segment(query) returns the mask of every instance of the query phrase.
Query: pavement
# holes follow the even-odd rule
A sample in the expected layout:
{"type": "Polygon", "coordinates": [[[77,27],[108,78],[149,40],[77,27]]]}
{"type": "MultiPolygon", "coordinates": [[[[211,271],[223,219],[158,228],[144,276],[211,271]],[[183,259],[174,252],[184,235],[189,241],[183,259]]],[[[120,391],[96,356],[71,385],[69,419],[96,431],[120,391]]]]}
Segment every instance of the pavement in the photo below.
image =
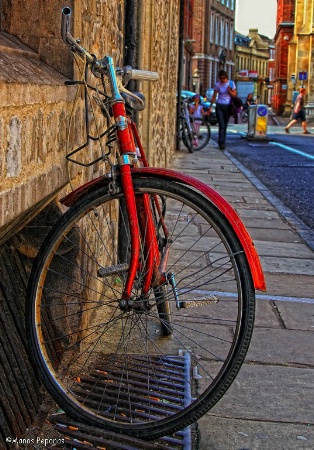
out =
{"type": "Polygon", "coordinates": [[[257,292],[257,309],[254,334],[246,360],[239,374],[229,390],[219,402],[197,423],[199,439],[194,449],[201,450],[295,450],[314,450],[314,263],[314,252],[298,233],[294,224],[281,215],[278,208],[268,201],[263,192],[264,188],[256,179],[225,151],[221,152],[212,140],[207,147],[191,155],[183,148],[175,154],[171,167],[203,181],[218,191],[236,210],[246,226],[253,239],[259,254],[265,275],[268,292],[257,292]]]}

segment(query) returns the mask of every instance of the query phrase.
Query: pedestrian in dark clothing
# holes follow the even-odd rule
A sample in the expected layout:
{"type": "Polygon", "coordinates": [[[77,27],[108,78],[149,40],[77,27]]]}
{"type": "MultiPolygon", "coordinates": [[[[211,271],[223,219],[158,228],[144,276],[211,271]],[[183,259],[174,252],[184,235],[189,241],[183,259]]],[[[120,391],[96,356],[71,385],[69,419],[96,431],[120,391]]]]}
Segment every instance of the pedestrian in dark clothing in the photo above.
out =
{"type": "Polygon", "coordinates": [[[255,104],[256,104],[256,102],[253,97],[253,94],[251,93],[250,92],[247,96],[244,106],[245,109],[248,109],[249,106],[255,104]]]}

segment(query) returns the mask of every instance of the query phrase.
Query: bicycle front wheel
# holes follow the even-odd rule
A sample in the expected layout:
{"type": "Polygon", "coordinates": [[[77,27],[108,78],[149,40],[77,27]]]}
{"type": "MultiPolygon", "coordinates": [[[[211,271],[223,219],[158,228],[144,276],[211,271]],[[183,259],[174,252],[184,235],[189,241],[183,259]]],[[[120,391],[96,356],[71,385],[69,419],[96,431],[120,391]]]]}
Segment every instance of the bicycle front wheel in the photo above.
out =
{"type": "Polygon", "coordinates": [[[27,307],[27,324],[31,349],[36,367],[47,389],[61,408],[78,420],[118,432],[153,439],[183,428],[198,419],[221,398],[233,381],[243,362],[252,335],[254,316],[254,292],[251,275],[244,252],[232,228],[213,204],[192,189],[161,179],[141,177],[134,179],[135,196],[146,194],[152,197],[152,212],[156,218],[156,231],[161,250],[166,244],[169,251],[166,266],[166,281],[143,295],[142,287],[147,249],[142,245],[142,253],[132,295],[134,306],[127,311],[121,307],[120,300],[128,270],[128,250],[119,257],[119,236],[125,235],[123,244],[128,247],[130,227],[123,211],[124,195],[119,188],[115,194],[109,193],[106,185],[84,196],[65,213],[50,232],[35,261],[29,283],[27,307]],[[161,226],[153,206],[157,198],[163,204],[162,217],[168,232],[161,226]]]}
{"type": "Polygon", "coordinates": [[[184,144],[191,154],[192,152],[193,154],[193,139],[192,132],[189,127],[185,119],[182,119],[181,124],[181,134],[182,140],[184,144]]]}

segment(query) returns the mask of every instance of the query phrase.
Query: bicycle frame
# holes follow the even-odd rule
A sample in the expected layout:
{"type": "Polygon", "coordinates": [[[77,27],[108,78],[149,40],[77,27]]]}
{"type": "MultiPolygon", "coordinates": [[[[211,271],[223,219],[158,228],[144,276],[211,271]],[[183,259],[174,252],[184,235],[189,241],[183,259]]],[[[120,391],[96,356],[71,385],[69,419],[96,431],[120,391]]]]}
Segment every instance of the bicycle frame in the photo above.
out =
{"type": "Polygon", "coordinates": [[[136,148],[138,148],[140,153],[140,158],[144,166],[149,166],[137,132],[135,123],[131,122],[126,113],[124,102],[121,98],[114,76],[116,72],[112,71],[112,76],[113,98],[116,99],[112,106],[113,117],[117,124],[117,138],[121,155],[119,159],[119,173],[121,177],[122,188],[125,195],[127,213],[129,222],[131,225],[130,229],[131,245],[131,255],[127,279],[121,300],[126,302],[125,308],[128,308],[127,303],[131,298],[131,294],[138,268],[140,252],[140,237],[144,244],[145,261],[146,267],[142,292],[144,296],[150,289],[152,283],[162,282],[164,282],[164,278],[157,275],[160,262],[160,258],[157,239],[151,211],[149,195],[145,195],[135,198],[132,179],[131,168],[132,163],[136,155],[136,148]],[[136,141],[138,147],[134,146],[136,141]]]}
{"type": "MultiPolygon", "coordinates": [[[[266,291],[266,286],[262,268],[257,252],[251,238],[239,216],[235,211],[222,196],[212,188],[204,183],[189,176],[169,169],[164,169],[144,167],[142,168],[131,168],[131,174],[133,178],[142,174],[148,177],[160,177],[175,180],[185,185],[191,186],[212,202],[231,225],[234,231],[241,243],[249,263],[255,289],[266,291]]],[[[75,203],[78,199],[86,193],[95,190],[105,183],[110,184],[108,178],[101,176],[81,186],[63,198],[60,202],[68,207],[75,203]]]]}
{"type": "MultiPolygon", "coordinates": [[[[164,169],[149,168],[136,126],[127,115],[124,100],[120,93],[115,69],[112,58],[108,56],[99,61],[79,46],[69,33],[69,14],[70,10],[66,8],[63,13],[67,20],[62,25],[63,40],[78,52],[85,55],[87,61],[102,73],[106,73],[110,82],[112,95],[110,103],[116,127],[116,134],[121,155],[118,159],[118,173],[121,179],[122,188],[125,196],[127,213],[130,226],[131,248],[131,255],[127,279],[121,300],[126,302],[124,308],[128,309],[128,302],[131,298],[131,294],[139,263],[140,255],[140,241],[144,239],[145,262],[146,266],[145,277],[143,285],[143,294],[145,295],[151,286],[157,286],[165,281],[162,269],[166,266],[167,256],[167,244],[164,251],[164,255],[160,256],[151,205],[151,196],[153,200],[166,235],[166,229],[157,198],[146,194],[135,197],[133,185],[133,176],[143,173],[147,176],[161,177],[194,187],[199,192],[212,202],[219,210],[232,227],[242,245],[250,266],[255,289],[266,290],[265,282],[259,258],[251,239],[244,225],[235,211],[217,192],[205,184],[187,175],[164,169]],[[136,164],[138,152],[140,161],[144,167],[140,167],[136,164]]],[[[102,176],[81,186],[61,200],[64,205],[69,206],[79,199],[82,194],[95,189],[100,185],[111,181],[106,177],[102,176]]],[[[133,79],[139,78],[152,80],[157,78],[150,78],[148,73],[143,71],[145,76],[140,75],[138,70],[138,74],[133,79]]],[[[191,126],[187,106],[185,105],[189,127],[191,126]]]]}

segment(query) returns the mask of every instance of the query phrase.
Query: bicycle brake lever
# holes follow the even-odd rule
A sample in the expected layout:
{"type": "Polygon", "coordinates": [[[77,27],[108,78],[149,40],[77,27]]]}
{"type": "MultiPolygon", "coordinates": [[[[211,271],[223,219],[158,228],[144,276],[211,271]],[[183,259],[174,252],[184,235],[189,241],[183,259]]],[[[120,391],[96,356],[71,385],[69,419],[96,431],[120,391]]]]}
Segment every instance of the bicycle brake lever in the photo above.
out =
{"type": "Polygon", "coordinates": [[[129,96],[129,103],[132,109],[134,109],[138,111],[140,111],[144,110],[145,106],[145,102],[142,98],[135,94],[129,91],[122,86],[119,89],[121,94],[125,94],[128,98],[129,96]]]}

